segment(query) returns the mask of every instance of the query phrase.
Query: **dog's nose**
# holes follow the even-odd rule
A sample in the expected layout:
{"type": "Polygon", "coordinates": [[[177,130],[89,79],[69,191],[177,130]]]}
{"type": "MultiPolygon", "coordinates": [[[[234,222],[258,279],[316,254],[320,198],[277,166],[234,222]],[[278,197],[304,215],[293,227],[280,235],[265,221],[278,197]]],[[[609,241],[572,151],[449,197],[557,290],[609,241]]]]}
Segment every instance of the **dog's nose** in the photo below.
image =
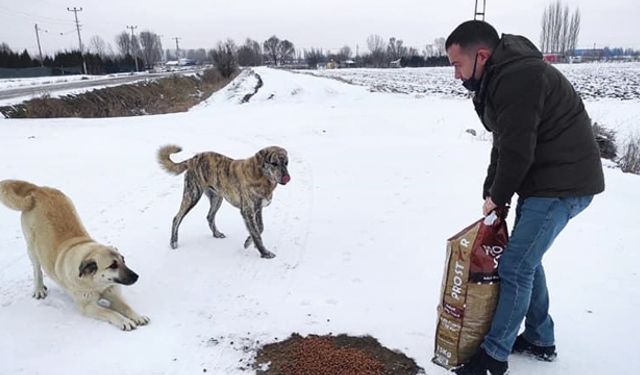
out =
{"type": "Polygon", "coordinates": [[[123,278],[122,283],[122,284],[126,285],[130,285],[135,283],[137,280],[139,276],[134,272],[129,270],[127,273],[125,278],[123,278]]]}

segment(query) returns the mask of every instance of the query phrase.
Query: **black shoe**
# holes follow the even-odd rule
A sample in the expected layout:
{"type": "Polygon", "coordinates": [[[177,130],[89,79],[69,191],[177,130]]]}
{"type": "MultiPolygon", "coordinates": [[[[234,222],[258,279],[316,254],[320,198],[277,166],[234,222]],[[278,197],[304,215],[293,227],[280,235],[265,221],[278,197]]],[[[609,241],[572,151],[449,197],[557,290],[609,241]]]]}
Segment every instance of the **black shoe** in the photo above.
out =
{"type": "Polygon", "coordinates": [[[547,346],[539,346],[531,343],[524,338],[522,334],[516,338],[514,345],[512,349],[512,353],[523,353],[528,354],[533,356],[537,359],[543,361],[552,362],[557,356],[557,354],[555,345],[547,346]]]}
{"type": "Polygon", "coordinates": [[[488,375],[503,375],[507,374],[508,366],[508,362],[499,361],[493,358],[486,353],[484,349],[480,348],[468,362],[457,369],[453,370],[457,375],[488,375]]]}

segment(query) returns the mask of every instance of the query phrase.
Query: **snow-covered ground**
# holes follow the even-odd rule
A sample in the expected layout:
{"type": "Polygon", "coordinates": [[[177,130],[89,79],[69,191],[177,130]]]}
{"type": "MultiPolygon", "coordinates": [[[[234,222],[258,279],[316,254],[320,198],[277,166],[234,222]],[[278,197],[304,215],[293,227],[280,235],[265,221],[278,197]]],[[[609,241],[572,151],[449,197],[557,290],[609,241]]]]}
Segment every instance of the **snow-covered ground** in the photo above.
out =
{"type": "MultiPolygon", "coordinates": [[[[420,95],[426,94],[447,97],[455,96],[460,97],[468,97],[468,92],[453,78],[453,67],[438,67],[434,68],[371,69],[348,69],[304,70],[300,72],[314,75],[340,79],[351,83],[368,87],[371,91],[386,92],[393,92],[420,95]]],[[[640,62],[628,63],[595,63],[573,64],[559,64],[553,65],[564,73],[584,99],[593,99],[610,98],[626,100],[635,99],[640,99],[640,62]]]]}
{"type": "MultiPolygon", "coordinates": [[[[152,318],[149,325],[128,333],[78,314],[70,297],[48,279],[49,295],[44,301],[31,299],[32,275],[21,232],[19,214],[0,206],[0,374],[148,374],[243,373],[257,345],[282,339],[292,333],[373,335],[384,345],[412,356],[430,375],[449,373],[431,362],[446,239],[481,216],[481,185],[491,149],[468,99],[382,93],[328,79],[258,67],[264,85],[248,104],[237,104],[254,87],[257,77],[247,73],[191,112],[167,115],[101,119],[0,120],[0,178],[22,179],[59,188],[72,198],[85,225],[96,240],[117,246],[141,279],[122,292],[135,310],[152,318]],[[277,257],[266,261],[254,248],[242,249],[247,234],[238,211],[224,203],[216,222],[228,238],[213,239],[206,223],[207,203],[205,198],[182,222],[178,250],[169,249],[170,224],[182,197],[182,178],[165,174],[155,161],[157,147],[174,142],[185,149],[173,158],[181,161],[199,151],[214,150],[236,158],[248,157],[264,146],[278,144],[289,150],[292,182],[275,190],[272,204],[264,210],[264,243],[277,257]],[[470,127],[481,133],[475,138],[465,131],[470,127]]],[[[640,177],[606,168],[607,191],[565,229],[545,258],[560,357],[553,363],[543,363],[517,356],[510,358],[511,373],[537,375],[634,374],[640,369],[635,347],[636,315],[640,308],[637,231],[640,202],[640,177]]],[[[608,100],[585,101],[594,120],[631,133],[640,121],[640,102],[608,100]]]]}
{"type": "Polygon", "coordinates": [[[38,87],[56,84],[96,79],[103,78],[103,76],[85,75],[64,75],[62,76],[50,76],[26,78],[4,78],[0,79],[0,90],[23,87],[38,87]]]}

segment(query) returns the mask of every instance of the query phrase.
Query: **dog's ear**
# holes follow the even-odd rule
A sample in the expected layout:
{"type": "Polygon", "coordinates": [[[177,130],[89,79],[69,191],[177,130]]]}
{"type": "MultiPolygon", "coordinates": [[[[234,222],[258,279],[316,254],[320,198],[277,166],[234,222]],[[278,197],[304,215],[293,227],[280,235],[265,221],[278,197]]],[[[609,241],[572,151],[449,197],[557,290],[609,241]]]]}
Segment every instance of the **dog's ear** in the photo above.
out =
{"type": "Polygon", "coordinates": [[[266,149],[262,149],[256,153],[256,157],[259,161],[260,163],[264,163],[267,158],[269,155],[269,150],[265,148],[266,149]]]}
{"type": "Polygon", "coordinates": [[[79,271],[79,277],[82,277],[89,274],[93,274],[97,272],[97,264],[95,260],[91,259],[86,259],[80,264],[79,271]]]}

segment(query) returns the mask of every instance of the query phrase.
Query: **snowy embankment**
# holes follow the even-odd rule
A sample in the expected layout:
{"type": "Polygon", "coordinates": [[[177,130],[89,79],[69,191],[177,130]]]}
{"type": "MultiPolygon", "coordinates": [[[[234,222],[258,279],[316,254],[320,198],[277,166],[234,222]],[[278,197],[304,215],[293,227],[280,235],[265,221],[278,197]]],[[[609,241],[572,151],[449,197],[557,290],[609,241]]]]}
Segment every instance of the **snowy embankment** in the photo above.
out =
{"type": "MultiPolygon", "coordinates": [[[[70,297],[46,277],[50,295],[44,300],[31,299],[32,277],[17,213],[0,206],[0,321],[0,374],[67,374],[90,369],[92,374],[146,374],[243,373],[257,345],[282,339],[292,333],[373,335],[384,345],[412,356],[430,374],[448,374],[430,362],[447,238],[480,216],[481,188],[490,147],[468,100],[378,93],[332,80],[258,67],[263,85],[247,104],[237,104],[256,87],[257,76],[247,73],[191,112],[167,115],[96,119],[0,120],[0,178],[22,179],[59,188],[72,198],[86,227],[96,240],[117,246],[141,279],[122,291],[136,311],[151,317],[151,324],[131,332],[121,332],[105,323],[80,316],[70,297]],[[224,203],[216,222],[228,238],[214,239],[205,221],[209,203],[204,198],[181,224],[178,250],[169,249],[170,224],[182,197],[182,178],[165,174],[154,160],[158,146],[174,142],[185,149],[173,158],[180,161],[200,151],[213,150],[239,159],[251,155],[264,146],[276,144],[289,149],[291,182],[276,189],[271,205],[264,210],[264,243],[278,257],[262,260],[255,249],[241,247],[247,234],[237,209],[224,203]],[[476,138],[464,131],[471,127],[481,133],[476,138]]],[[[640,178],[607,168],[607,190],[564,231],[544,260],[557,330],[558,361],[543,363],[515,356],[510,363],[513,374],[558,375],[634,373],[640,366],[631,332],[640,300],[637,250],[636,241],[640,178]]],[[[623,128],[639,122],[640,108],[637,101],[585,102],[595,119],[623,128]]]]}

